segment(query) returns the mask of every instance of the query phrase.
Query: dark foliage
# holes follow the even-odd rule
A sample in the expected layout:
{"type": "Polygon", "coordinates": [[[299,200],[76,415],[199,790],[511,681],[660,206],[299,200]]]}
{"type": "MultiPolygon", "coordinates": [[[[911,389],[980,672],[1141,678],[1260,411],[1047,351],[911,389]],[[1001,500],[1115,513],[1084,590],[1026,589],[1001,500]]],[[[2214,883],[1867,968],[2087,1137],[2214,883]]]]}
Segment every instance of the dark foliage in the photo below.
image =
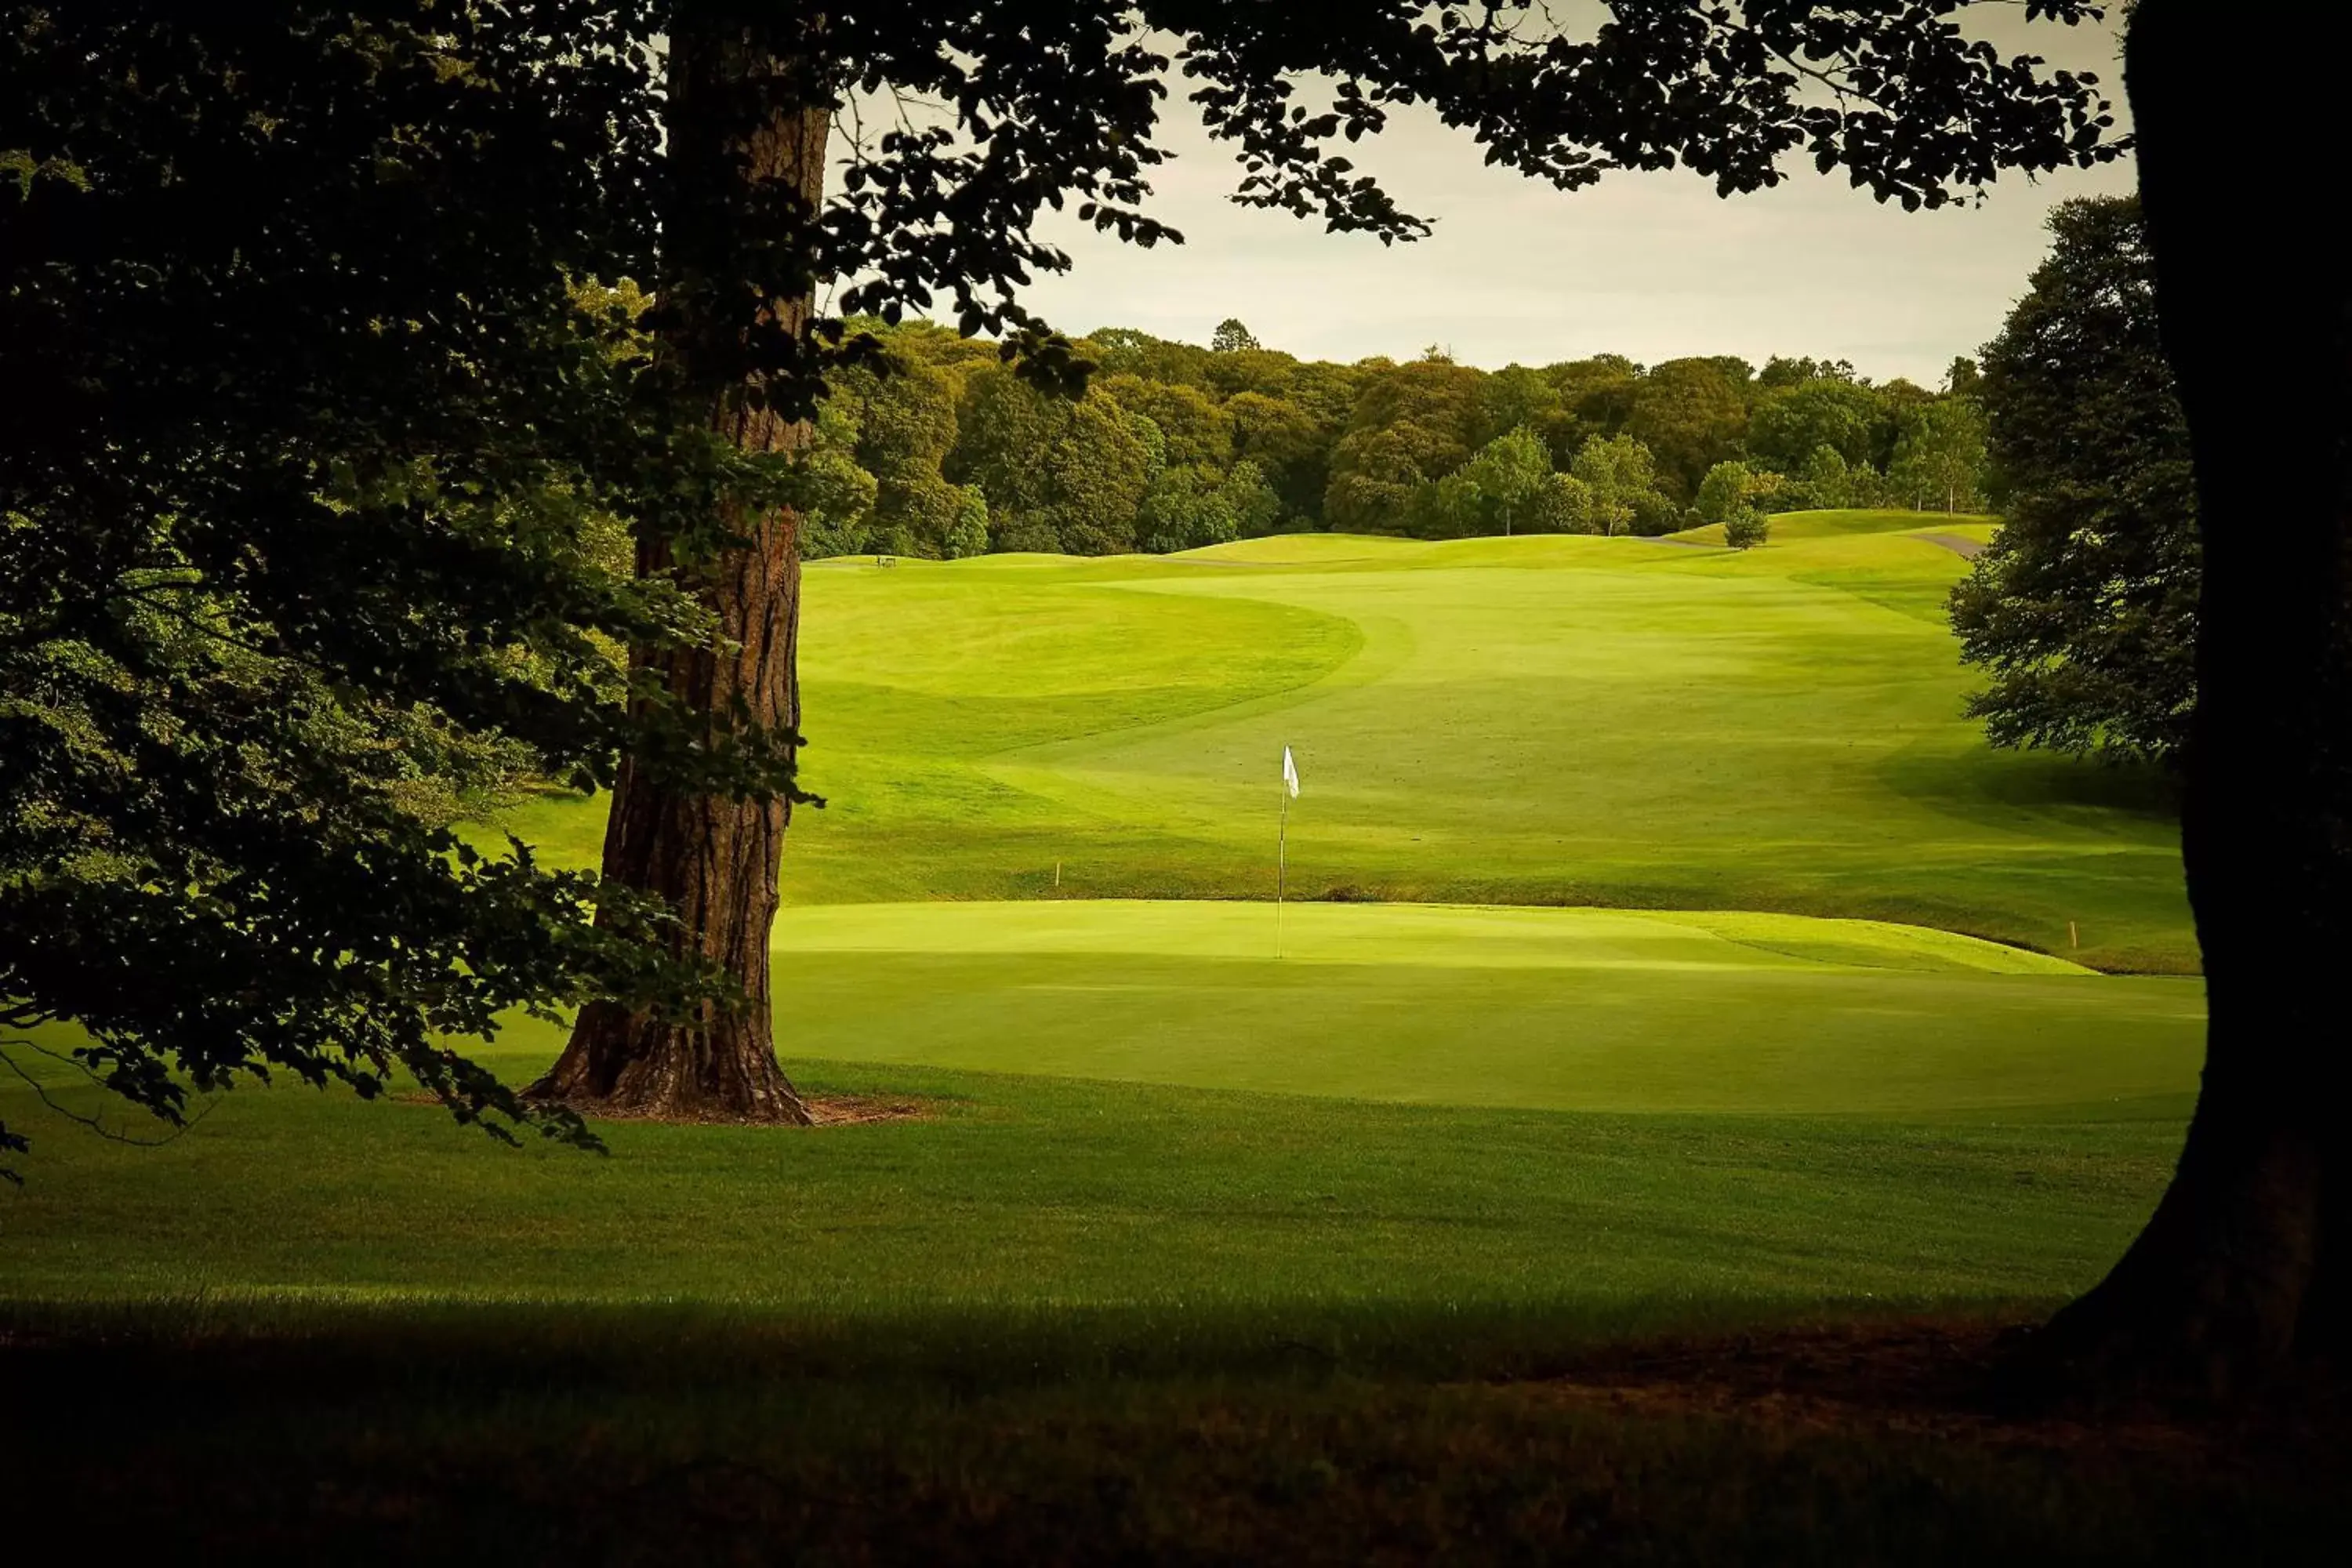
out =
{"type": "Polygon", "coordinates": [[[2279,5],[2282,42],[2258,89],[2215,92],[2213,13],[2194,0],[2137,0],[2126,39],[2126,69],[2141,144],[2138,187],[2161,338],[2193,454],[2199,552],[2194,709],[2180,749],[2182,861],[2206,978],[2207,1049],[2197,1103],[2173,1182],[2123,1259],[2026,1347],[2020,1373],[2046,1385],[2151,1386],[2241,1401],[2268,1383],[2299,1384],[2352,1344],[2352,1256],[2344,1222],[2347,1173],[2340,1110],[2351,1090],[2343,1047],[2341,955],[2352,943],[2352,295],[2327,207],[2307,201],[2338,176],[2341,134],[2338,64],[2352,49],[2352,10],[2279,5]]]}
{"type": "Polygon", "coordinates": [[[2003,527],[1954,593],[1951,610],[1966,659],[1990,671],[1993,683],[1969,704],[1994,743],[2124,758],[2177,760],[2193,709],[2200,550],[2189,435],[2158,331],[2151,261],[2137,199],[2111,198],[2067,203],[2051,217],[2054,246],[1999,337],[1986,348],[1976,392],[1986,413],[1996,484],[2006,493],[2003,527]]]}
{"type": "Polygon", "coordinates": [[[770,738],[654,701],[627,715],[618,647],[698,637],[698,617],[670,584],[631,580],[622,524],[706,534],[716,495],[781,484],[667,412],[679,398],[631,347],[626,299],[579,284],[650,269],[656,140],[637,16],[577,0],[444,5],[273,6],[267,18],[127,4],[11,7],[0,30],[0,371],[15,419],[0,467],[0,1006],[13,1066],[41,1046],[25,1031],[68,1019],[89,1036],[71,1058],[104,1085],[170,1122],[244,1071],[382,1090],[394,1068],[415,1075],[458,1111],[587,1140],[574,1119],[534,1113],[444,1040],[489,1034],[499,1012],[612,994],[685,996],[714,982],[655,957],[648,910],[510,847],[485,854],[449,829],[492,760],[513,758],[582,787],[605,781],[625,742],[658,764],[746,791],[785,787],[770,738]]]}

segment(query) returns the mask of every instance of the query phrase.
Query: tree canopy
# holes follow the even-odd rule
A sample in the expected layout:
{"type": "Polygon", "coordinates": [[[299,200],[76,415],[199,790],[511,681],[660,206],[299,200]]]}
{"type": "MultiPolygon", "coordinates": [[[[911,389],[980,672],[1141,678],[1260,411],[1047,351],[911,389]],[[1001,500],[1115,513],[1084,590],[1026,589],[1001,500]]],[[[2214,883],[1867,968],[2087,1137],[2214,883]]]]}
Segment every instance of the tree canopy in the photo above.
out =
{"type": "Polygon", "coordinates": [[[1984,351],[1978,385],[2005,523],[1952,595],[1953,620],[1966,658],[1992,678],[1969,708],[1995,743],[2116,757],[2177,759],[2195,701],[2194,654],[2200,556],[2189,437],[2158,331],[2151,257],[2136,198],[2103,198],[2065,203],[2051,216],[2052,249],[1999,335],[1984,351]]]}
{"type": "Polygon", "coordinates": [[[583,283],[651,273],[656,226],[641,193],[660,153],[634,36],[610,6],[561,1],[461,9],[388,0],[359,9],[310,5],[247,24],[183,25],[170,7],[16,7],[0,37],[0,371],[16,408],[0,480],[0,1010],[10,1052],[41,1048],[27,1031],[71,1019],[85,1035],[70,1057],[107,1088],[170,1122],[243,1074],[343,1081],[370,1095],[405,1070],[467,1117],[586,1137],[574,1118],[533,1110],[444,1040],[491,1034],[502,1009],[710,990],[718,976],[667,962],[649,936],[667,916],[593,878],[545,869],[519,843],[488,847],[451,826],[508,773],[601,784],[625,744],[659,770],[752,790],[791,788],[773,740],[639,689],[616,650],[698,639],[705,623],[675,585],[628,572],[630,521],[706,540],[722,497],[776,493],[791,481],[667,416],[679,392],[642,356],[635,296],[583,283]]]}
{"type": "MultiPolygon", "coordinates": [[[[1097,364],[1083,404],[1108,398],[1147,444],[1146,489],[1163,470],[1198,469],[1212,491],[1245,461],[1274,500],[1241,512],[1242,533],[1324,529],[1455,538],[1465,533],[1601,531],[1587,493],[1577,488],[1516,486],[1494,462],[1565,478],[1588,443],[1625,439],[1648,455],[1643,526],[1654,531],[1722,520],[1699,502],[1700,481],[1726,461],[1749,468],[1752,494],[1781,508],[1973,504],[1983,487],[1976,415],[1899,381],[1876,385],[1846,367],[1794,384],[1769,384],[1736,359],[1692,357],[1649,369],[1618,355],[1489,372],[1445,360],[1313,362],[1261,344],[1209,350],[1129,329],[1101,328],[1072,341],[1073,353],[1097,364]]],[[[1146,491],[1129,484],[1101,493],[1104,505],[1138,508],[1130,520],[1102,515],[1066,530],[1077,514],[1040,509],[1050,473],[1034,459],[1068,418],[1066,399],[1026,384],[987,345],[914,321],[896,327],[871,318],[852,324],[877,343],[883,366],[838,369],[818,420],[814,465],[843,480],[853,465],[873,480],[869,510],[825,510],[802,540],[809,555],[876,552],[949,556],[961,483],[981,495],[994,530],[985,549],[1176,549],[1195,532],[1142,518],[1146,491]]]]}

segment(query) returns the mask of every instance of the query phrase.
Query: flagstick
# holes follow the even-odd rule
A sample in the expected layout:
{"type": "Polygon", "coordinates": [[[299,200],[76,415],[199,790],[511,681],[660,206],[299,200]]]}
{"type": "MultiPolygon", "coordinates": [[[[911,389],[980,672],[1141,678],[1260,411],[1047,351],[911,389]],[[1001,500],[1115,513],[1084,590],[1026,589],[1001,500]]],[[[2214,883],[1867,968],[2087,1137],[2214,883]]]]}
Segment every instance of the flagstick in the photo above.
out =
{"type": "Polygon", "coordinates": [[[1276,958],[1282,957],[1282,910],[1286,867],[1286,817],[1290,789],[1286,777],[1281,796],[1281,811],[1278,830],[1277,887],[1276,933],[1276,958]]]}

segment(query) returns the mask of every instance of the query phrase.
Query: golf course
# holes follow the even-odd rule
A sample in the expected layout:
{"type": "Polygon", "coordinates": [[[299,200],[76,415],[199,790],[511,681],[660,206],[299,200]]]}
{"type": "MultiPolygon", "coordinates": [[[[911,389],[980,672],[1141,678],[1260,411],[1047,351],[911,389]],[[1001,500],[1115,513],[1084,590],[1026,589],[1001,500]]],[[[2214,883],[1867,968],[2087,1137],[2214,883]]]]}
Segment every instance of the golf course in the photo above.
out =
{"type": "Polygon", "coordinates": [[[2338,1563],[2352,1523],[2352,1276],[2336,966],[2352,931],[2352,304],[2325,213],[2352,9],[2135,0],[1603,0],[1571,5],[782,5],[714,0],[360,0],[259,7],[29,3],[0,26],[0,1562],[615,1568],[1288,1568],[2338,1563]]]}
{"type": "MultiPolygon", "coordinates": [[[[1189,1540],[1206,1496],[1253,1497],[1228,1527],[1251,1542],[1339,1474],[1413,1478],[1333,1540],[1419,1539],[1520,1498],[1511,1531],[1554,1540],[1562,1505],[1674,1526],[1701,1558],[1802,1542],[1823,1516],[1904,1559],[1966,1561],[2012,1540],[2101,1551],[2214,1548],[2272,1492],[2165,1464],[2048,1486],[2032,1457],[1986,1462],[1910,1436],[1744,1436],[1612,1415],[1608,1347],[1769,1331],[1882,1389],[1923,1366],[1974,1365],[1992,1328],[2043,1313],[2095,1280],[2144,1223],[2171,1171],[2202,1061],[2203,1004],[2168,807],[2152,780],[1984,745],[1940,606],[1988,521],[1869,512],[1785,518],[1761,550],[1690,540],[1273,538],[1167,558],[822,562],[808,569],[807,784],[827,802],[793,818],[772,950],[778,1049],[821,1119],[814,1130],[599,1121],[608,1156],[489,1141],[415,1093],[379,1105],[292,1082],[212,1096],[186,1132],[149,1147],[59,1127],[5,1211],[6,1332],[152,1348],[152,1385],[122,1393],[180,1491],[117,1499],[135,1517],[311,1518],[340,1542],[342,1478],[439,1497],[447,1474],[496,1474],[499,1498],[423,1512],[383,1540],[440,1542],[488,1506],[593,1556],[603,1539],[729,1541],[746,1497],[840,1495],[941,1530],[940,1552],[1035,1556],[1074,1541],[1189,1540]],[[614,1432],[625,1485],[577,1505],[567,1431],[614,1432]],[[706,1504],[677,1502],[668,1479],[719,1454],[738,1468],[706,1504]],[[1798,1499],[1757,1536],[1748,1492],[1798,1499]],[[1288,744],[1304,783],[1286,811],[1278,760],[1288,744]],[[1142,1471],[1165,1505],[1118,1501],[1142,1471]]],[[[124,1363],[67,1350],[34,1363],[26,1397],[66,1485],[124,1462],[80,1390],[124,1363]]],[[[594,866],[604,801],[549,792],[474,836],[594,866]]],[[[563,1042],[561,1021],[520,1018],[464,1047],[516,1083],[543,1071],[563,1042]]],[[[8,1123],[38,1125],[37,1095],[116,1128],[100,1094],[50,1064],[0,1089],[8,1123]]],[[[857,1540],[855,1512],[801,1521],[812,1540],[857,1540]]]]}
{"type": "MultiPolygon", "coordinates": [[[[1293,746],[1307,785],[1288,822],[1289,895],[1304,900],[1768,911],[1917,924],[2056,954],[2100,970],[2190,974],[2196,967],[2171,812],[2148,778],[2044,755],[1995,753],[1959,710],[1974,679],[1958,663],[1942,603],[1964,560],[1920,534],[1985,538],[1991,523],[1902,511],[1784,516],[1770,547],[1741,553],[1677,542],[1559,536],[1430,542],[1312,534],[1251,541],[1171,558],[987,557],[961,563],[833,561],[808,569],[803,783],[829,804],[795,816],[782,877],[787,905],[1052,898],[1272,900],[1281,747],[1293,746]]],[[[520,811],[508,826],[556,861],[595,864],[604,802],[567,795],[520,811]]]]}
{"type": "MultiPolygon", "coordinates": [[[[814,1133],[610,1123],[611,1159],[494,1145],[424,1102],[376,1108],[294,1084],[216,1096],[194,1130],[157,1149],[60,1135],[9,1211],[9,1295],[21,1306],[661,1301],[793,1314],[1015,1312],[1053,1301],[1147,1315],[1245,1304],[1270,1321],[1496,1309],[1551,1322],[1736,1321],[1873,1300],[1970,1310],[2054,1302],[2096,1278],[2159,1192],[2197,1080],[2203,1015],[2170,818],[2145,779],[1988,747],[1958,711],[1968,688],[1939,606],[1964,562],[1950,542],[1990,525],[1898,512],[1784,517],[1768,547],[1740,553],[1680,540],[1268,538],[1167,559],[826,562],[810,568],[807,782],[828,804],[795,816],[773,948],[779,1049],[803,1089],[853,1114],[814,1133]],[[1286,814],[1277,762],[1288,743],[1305,781],[1286,814]],[[1274,904],[1278,834],[1286,839],[1286,904],[1274,904]]],[[[593,865],[604,799],[547,794],[499,823],[551,860],[593,865]]],[[[558,1025],[520,1018],[475,1050],[516,1080],[535,1076],[562,1043],[558,1025]]]]}

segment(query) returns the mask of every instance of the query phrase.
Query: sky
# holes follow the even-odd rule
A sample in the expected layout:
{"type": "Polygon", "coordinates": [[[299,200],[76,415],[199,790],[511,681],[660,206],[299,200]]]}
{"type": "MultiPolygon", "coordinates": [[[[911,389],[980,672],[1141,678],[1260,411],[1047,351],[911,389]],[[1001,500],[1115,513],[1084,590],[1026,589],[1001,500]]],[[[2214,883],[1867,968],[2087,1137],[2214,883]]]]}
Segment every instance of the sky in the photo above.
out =
{"type": "MultiPolygon", "coordinates": [[[[1467,364],[1542,363],[1613,351],[1647,364],[1683,355],[1734,353],[1759,364],[1775,353],[1849,359],[1863,375],[1937,384],[1954,356],[1971,353],[1994,334],[2047,245],[2042,222],[2053,205],[2074,195],[2127,193],[2135,178],[2129,162],[2042,178],[2003,177],[1982,205],[1907,214],[1799,163],[1779,189],[1722,200],[1706,179],[1684,172],[1615,174],[1573,195],[1485,165],[1468,136],[1407,111],[1381,137],[1348,151],[1409,210],[1436,222],[1433,237],[1385,248],[1369,237],[1325,234],[1319,223],[1236,206],[1225,199],[1241,175],[1228,148],[1210,142],[1175,93],[1160,141],[1178,156],[1154,173],[1151,214],[1185,234],[1185,245],[1140,250],[1050,214],[1038,231],[1073,257],[1070,274],[1041,278],[1023,298],[1058,328],[1075,332],[1113,324],[1202,343],[1223,318],[1241,318],[1265,344],[1309,358],[1412,357],[1433,343],[1467,364]]],[[[1985,29],[2009,53],[2022,45],[2061,67],[2095,70],[2122,111],[2113,31],[2023,25],[2001,6],[1985,29]]]]}

